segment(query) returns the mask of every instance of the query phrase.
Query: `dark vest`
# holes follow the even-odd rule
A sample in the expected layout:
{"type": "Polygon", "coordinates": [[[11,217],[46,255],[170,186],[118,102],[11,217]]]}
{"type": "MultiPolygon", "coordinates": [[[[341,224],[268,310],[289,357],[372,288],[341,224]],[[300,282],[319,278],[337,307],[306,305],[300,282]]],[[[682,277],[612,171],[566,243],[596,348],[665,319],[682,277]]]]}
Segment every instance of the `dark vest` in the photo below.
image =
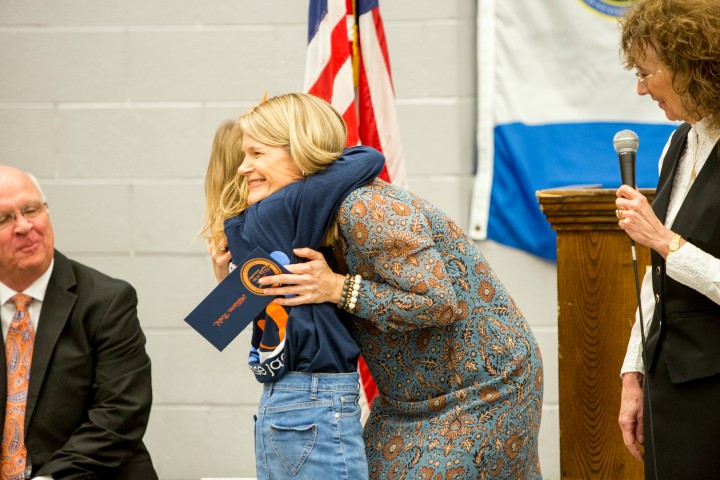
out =
{"type": "MultiPolygon", "coordinates": [[[[658,345],[662,344],[671,380],[675,384],[720,373],[720,306],[697,291],[679,283],[666,275],[664,259],[656,252],[652,250],[652,275],[656,304],[646,343],[648,364],[646,370],[651,373],[658,345]]],[[[687,195],[671,228],[686,240],[705,252],[720,258],[720,165],[716,148],[714,148],[687,195]]],[[[684,149],[691,126],[686,123],[679,127],[673,137],[664,160],[652,208],[661,222],[665,222],[672,188],[681,155],[684,149]]]]}

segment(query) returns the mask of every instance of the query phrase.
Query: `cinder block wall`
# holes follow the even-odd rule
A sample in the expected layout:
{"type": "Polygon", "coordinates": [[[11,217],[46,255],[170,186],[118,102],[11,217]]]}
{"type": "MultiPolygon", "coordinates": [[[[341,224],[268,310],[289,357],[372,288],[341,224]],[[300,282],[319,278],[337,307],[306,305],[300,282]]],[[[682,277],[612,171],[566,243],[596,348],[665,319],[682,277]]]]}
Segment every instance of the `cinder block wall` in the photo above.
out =
{"type": "MultiPolygon", "coordinates": [[[[76,259],[134,283],[140,297],[139,312],[153,363],[154,405],[146,439],[162,480],[177,480],[254,475],[252,417],[260,390],[246,366],[246,334],[220,354],[181,321],[215,284],[202,241],[196,239],[203,208],[202,182],[215,126],[225,119],[238,116],[264,96],[302,90],[307,22],[307,1],[298,0],[102,0],[0,0],[0,162],[29,170],[39,178],[48,195],[58,248],[76,259]]],[[[396,88],[398,112],[411,189],[433,201],[467,228],[476,149],[476,2],[472,0],[386,0],[381,4],[396,88]]],[[[527,316],[540,342],[545,364],[545,402],[541,441],[541,458],[546,479],[559,479],[555,265],[490,242],[480,245],[527,316]]]]}

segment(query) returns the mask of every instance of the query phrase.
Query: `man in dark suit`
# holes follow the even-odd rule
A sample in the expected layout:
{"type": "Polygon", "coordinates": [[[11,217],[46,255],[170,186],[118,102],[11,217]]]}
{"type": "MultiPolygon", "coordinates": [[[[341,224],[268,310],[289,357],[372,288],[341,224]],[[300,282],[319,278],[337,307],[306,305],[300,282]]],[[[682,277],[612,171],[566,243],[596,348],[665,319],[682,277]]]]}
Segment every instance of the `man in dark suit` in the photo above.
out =
{"type": "Polygon", "coordinates": [[[0,165],[0,316],[7,355],[0,355],[0,425],[3,431],[0,479],[155,480],[157,476],[149,454],[142,441],[148,422],[152,398],[150,361],[145,350],[145,338],[137,319],[135,290],[126,282],[112,278],[69,259],[54,249],[54,236],[44,195],[34,178],[16,168],[0,165]],[[15,379],[24,361],[28,362],[29,382],[15,379]],[[13,346],[21,343],[30,348],[21,355],[12,351],[13,346]],[[32,327],[15,338],[18,327],[24,321],[32,327]]]}

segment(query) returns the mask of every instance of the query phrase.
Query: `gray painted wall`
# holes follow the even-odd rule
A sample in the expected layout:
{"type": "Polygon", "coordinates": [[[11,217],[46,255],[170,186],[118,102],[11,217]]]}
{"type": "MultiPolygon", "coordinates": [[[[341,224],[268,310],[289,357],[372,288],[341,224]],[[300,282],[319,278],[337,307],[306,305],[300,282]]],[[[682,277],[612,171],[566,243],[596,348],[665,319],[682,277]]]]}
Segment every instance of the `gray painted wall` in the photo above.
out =
{"type": "MultiPolygon", "coordinates": [[[[215,284],[202,241],[195,240],[203,209],[202,182],[213,134],[220,121],[240,115],[264,96],[302,90],[305,55],[307,2],[299,0],[0,0],[0,162],[30,170],[40,179],[49,198],[58,248],[76,259],[134,283],[140,297],[139,311],[153,365],[155,400],[146,439],[162,480],[196,480],[202,477],[254,476],[252,418],[260,389],[246,366],[246,334],[220,354],[181,321],[215,284]]],[[[472,0],[384,0],[382,10],[389,46],[410,189],[432,200],[467,228],[476,149],[476,2],[472,0]]],[[[490,242],[482,242],[480,246],[530,321],[540,343],[545,363],[545,401],[540,450],[545,479],[559,479],[558,429],[556,283],[555,265],[490,242]]]]}

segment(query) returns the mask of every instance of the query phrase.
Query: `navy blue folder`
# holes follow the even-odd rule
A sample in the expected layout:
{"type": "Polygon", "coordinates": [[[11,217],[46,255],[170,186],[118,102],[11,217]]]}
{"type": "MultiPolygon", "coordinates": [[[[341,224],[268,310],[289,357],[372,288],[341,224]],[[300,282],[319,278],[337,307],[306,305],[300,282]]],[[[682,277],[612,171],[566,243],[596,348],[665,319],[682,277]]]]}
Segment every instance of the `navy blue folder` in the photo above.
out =
{"type": "Polygon", "coordinates": [[[263,276],[288,273],[274,258],[262,249],[258,247],[240,262],[236,263],[237,267],[221,282],[217,285],[203,301],[186,317],[185,321],[210,342],[214,346],[221,351],[239,335],[241,331],[255,319],[275,297],[263,294],[263,287],[256,282],[263,276]]]}

